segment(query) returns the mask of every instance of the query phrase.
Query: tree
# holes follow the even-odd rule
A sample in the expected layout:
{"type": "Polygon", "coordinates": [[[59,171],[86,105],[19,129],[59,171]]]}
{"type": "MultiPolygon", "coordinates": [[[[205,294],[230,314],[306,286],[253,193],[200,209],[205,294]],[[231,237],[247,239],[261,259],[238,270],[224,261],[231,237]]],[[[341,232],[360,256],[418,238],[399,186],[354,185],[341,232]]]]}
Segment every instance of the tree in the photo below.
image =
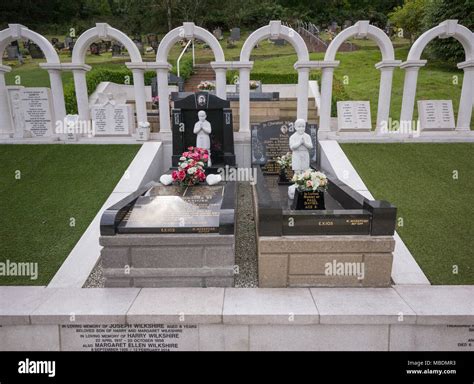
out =
{"type": "Polygon", "coordinates": [[[429,0],[405,0],[403,6],[399,6],[394,9],[394,11],[389,14],[389,18],[393,25],[401,29],[404,37],[408,37],[413,44],[415,38],[421,34],[425,27],[423,21],[425,14],[425,8],[429,0]]]}
{"type": "MultiPolygon", "coordinates": [[[[458,23],[472,30],[474,26],[474,2],[471,0],[433,0],[428,3],[424,23],[425,29],[427,30],[437,25],[441,22],[448,19],[457,19],[458,23]]],[[[427,48],[427,52],[430,57],[437,59],[456,63],[464,60],[465,56],[463,47],[458,41],[452,38],[446,39],[436,39],[429,44],[427,48]]]]}

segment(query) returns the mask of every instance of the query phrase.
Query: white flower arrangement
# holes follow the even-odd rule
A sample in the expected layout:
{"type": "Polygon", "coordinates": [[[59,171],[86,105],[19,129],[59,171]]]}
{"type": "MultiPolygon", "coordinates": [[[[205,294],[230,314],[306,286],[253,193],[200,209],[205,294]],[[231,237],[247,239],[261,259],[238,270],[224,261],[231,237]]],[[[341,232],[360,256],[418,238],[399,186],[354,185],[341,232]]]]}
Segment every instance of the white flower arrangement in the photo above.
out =
{"type": "Polygon", "coordinates": [[[286,154],[280,157],[279,158],[278,156],[276,161],[280,168],[281,169],[291,169],[292,163],[292,154],[291,152],[287,152],[286,154]]]}
{"type": "Polygon", "coordinates": [[[261,83],[257,80],[250,80],[249,84],[249,88],[252,90],[258,89],[260,84],[261,83]]]}
{"type": "Polygon", "coordinates": [[[215,88],[215,83],[210,81],[202,81],[197,85],[198,90],[208,90],[208,91],[216,89],[215,88]]]}
{"type": "Polygon", "coordinates": [[[327,188],[328,182],[327,178],[325,174],[321,172],[312,170],[307,170],[299,174],[294,174],[292,181],[297,187],[299,191],[325,191],[327,188]]]}

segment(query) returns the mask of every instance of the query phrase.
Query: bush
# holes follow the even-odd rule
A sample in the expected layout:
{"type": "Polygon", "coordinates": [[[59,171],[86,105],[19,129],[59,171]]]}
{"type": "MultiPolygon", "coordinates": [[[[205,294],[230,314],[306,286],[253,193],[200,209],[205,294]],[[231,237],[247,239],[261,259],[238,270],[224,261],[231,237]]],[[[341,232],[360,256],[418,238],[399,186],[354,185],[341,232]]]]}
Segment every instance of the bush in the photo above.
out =
{"type": "MultiPolygon", "coordinates": [[[[424,29],[427,30],[438,25],[441,22],[448,19],[457,19],[458,23],[472,30],[474,27],[474,3],[469,0],[433,0],[427,4],[426,12],[424,22],[424,29]]],[[[460,43],[453,37],[448,39],[435,39],[428,45],[426,50],[428,57],[451,63],[457,63],[465,60],[465,54],[464,49],[460,43]]]]}
{"type": "MultiPolygon", "coordinates": [[[[133,72],[127,68],[117,69],[111,69],[98,67],[88,72],[86,76],[87,89],[88,95],[92,94],[100,83],[107,81],[119,84],[128,84],[133,85],[133,72]]],[[[74,84],[69,84],[64,87],[64,94],[67,114],[73,114],[77,113],[77,102],[74,84]]],[[[192,62],[192,58],[187,58],[182,60],[181,64],[180,73],[181,77],[185,80],[192,74],[193,67],[192,62]]],[[[145,85],[151,85],[152,79],[157,76],[155,71],[146,71],[144,75],[145,85]]],[[[170,71],[176,75],[176,66],[170,71]]]]}

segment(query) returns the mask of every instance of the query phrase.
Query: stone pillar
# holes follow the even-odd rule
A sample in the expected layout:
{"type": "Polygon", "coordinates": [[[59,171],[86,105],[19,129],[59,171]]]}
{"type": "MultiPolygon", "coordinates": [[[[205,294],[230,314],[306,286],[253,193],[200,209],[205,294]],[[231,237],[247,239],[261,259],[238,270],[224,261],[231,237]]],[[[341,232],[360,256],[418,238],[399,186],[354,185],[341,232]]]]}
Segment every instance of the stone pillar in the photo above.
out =
{"type": "Polygon", "coordinates": [[[309,79],[309,68],[305,67],[297,67],[298,74],[297,97],[297,118],[301,118],[307,121],[308,119],[308,91],[309,83],[308,85],[309,79]]]}
{"type": "Polygon", "coordinates": [[[382,128],[389,128],[388,125],[389,120],[390,108],[392,85],[393,73],[394,69],[400,65],[401,61],[399,60],[387,60],[379,62],[374,66],[381,71],[381,74],[379,90],[378,109],[377,114],[376,133],[382,133],[382,128]]]}
{"type": "Polygon", "coordinates": [[[13,122],[12,122],[10,106],[8,98],[9,98],[8,92],[6,86],[5,77],[5,73],[10,72],[11,68],[4,65],[0,65],[0,138],[6,138],[10,136],[14,131],[13,122]]]}
{"type": "Polygon", "coordinates": [[[156,68],[157,74],[158,95],[159,99],[159,107],[160,129],[160,133],[171,132],[170,110],[169,103],[168,73],[171,68],[170,64],[166,62],[158,62],[148,66],[151,67],[156,68]]]}
{"type": "MultiPolygon", "coordinates": [[[[61,75],[61,71],[58,69],[48,69],[50,80],[51,89],[54,109],[54,114],[56,121],[64,122],[66,114],[65,102],[64,97],[63,87],[61,75]]],[[[53,122],[54,127],[56,122],[53,122]]]]}
{"type": "Polygon", "coordinates": [[[335,68],[339,65],[339,61],[324,61],[322,64],[321,94],[321,102],[320,121],[319,132],[327,132],[331,131],[331,114],[332,92],[333,73],[335,68]]]}
{"type": "Polygon", "coordinates": [[[456,127],[456,131],[470,131],[470,125],[472,113],[474,92],[473,90],[474,84],[474,60],[470,60],[458,64],[458,68],[463,69],[464,73],[463,82],[460,101],[459,105],[457,122],[456,127]]]}
{"type": "Polygon", "coordinates": [[[90,120],[89,100],[87,91],[86,72],[91,69],[78,68],[73,69],[73,74],[75,87],[76,97],[78,107],[79,121],[84,122],[90,120]]]}
{"type": "Polygon", "coordinates": [[[412,128],[413,113],[416,93],[417,80],[418,74],[419,69],[426,64],[427,60],[410,60],[401,64],[399,67],[405,69],[405,74],[403,94],[401,111],[400,120],[400,124],[401,130],[403,127],[408,128],[412,128]]]}
{"type": "Polygon", "coordinates": [[[224,99],[226,99],[226,69],[224,68],[214,68],[216,75],[216,94],[219,98],[224,99]]]}
{"type": "Polygon", "coordinates": [[[137,118],[137,126],[141,123],[146,123],[148,122],[146,102],[146,97],[144,76],[144,72],[146,68],[146,63],[127,63],[126,66],[132,70],[134,83],[135,103],[137,118]]]}
{"type": "Polygon", "coordinates": [[[239,111],[240,117],[239,132],[250,132],[250,90],[249,86],[250,76],[250,71],[253,65],[252,61],[247,63],[242,63],[239,68],[239,111]]]}

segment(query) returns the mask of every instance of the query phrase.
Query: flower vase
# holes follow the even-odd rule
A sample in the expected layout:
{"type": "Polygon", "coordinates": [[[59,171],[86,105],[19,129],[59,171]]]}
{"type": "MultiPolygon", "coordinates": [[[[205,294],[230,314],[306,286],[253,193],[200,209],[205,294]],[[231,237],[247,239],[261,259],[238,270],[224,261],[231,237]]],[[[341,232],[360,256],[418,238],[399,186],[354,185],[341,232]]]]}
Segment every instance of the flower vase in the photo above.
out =
{"type": "Polygon", "coordinates": [[[278,184],[281,185],[288,185],[292,184],[293,170],[290,168],[285,168],[287,167],[283,168],[280,168],[278,184]]]}

